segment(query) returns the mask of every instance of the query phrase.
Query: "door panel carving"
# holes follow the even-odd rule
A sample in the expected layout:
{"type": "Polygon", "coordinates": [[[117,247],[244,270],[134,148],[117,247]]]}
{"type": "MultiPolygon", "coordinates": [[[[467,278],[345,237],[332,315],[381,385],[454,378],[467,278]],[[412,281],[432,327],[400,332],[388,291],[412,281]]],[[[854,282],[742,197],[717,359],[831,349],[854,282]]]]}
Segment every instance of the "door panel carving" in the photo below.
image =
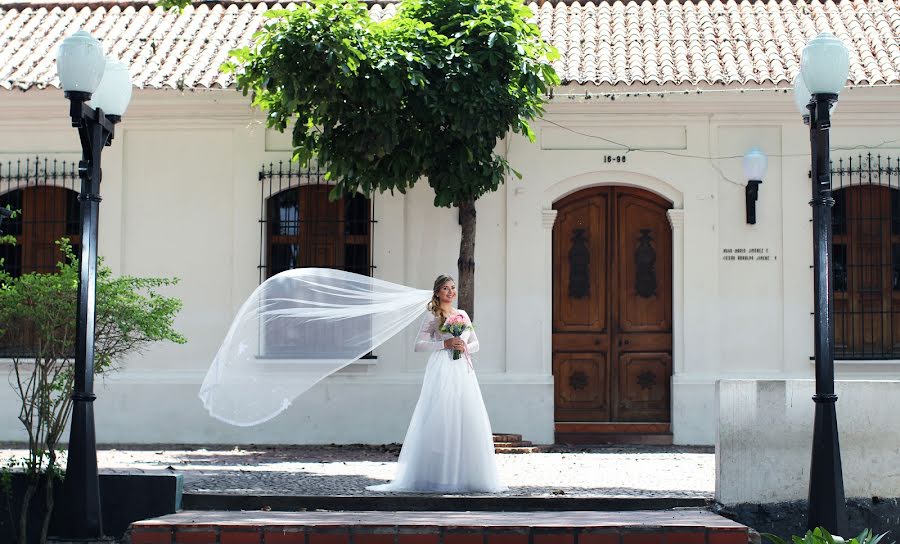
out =
{"type": "Polygon", "coordinates": [[[671,230],[666,215],[667,205],[629,193],[618,195],[617,243],[622,272],[619,276],[619,325],[622,332],[659,332],[671,330],[671,230]],[[652,291],[640,283],[649,284],[651,280],[655,283],[652,291]],[[652,262],[649,255],[652,251],[653,257],[652,262]]]}
{"type": "Polygon", "coordinates": [[[554,329],[560,331],[601,332],[606,330],[606,314],[601,310],[608,302],[607,272],[603,266],[608,247],[606,232],[603,227],[607,220],[608,198],[603,194],[576,203],[559,212],[554,228],[555,243],[553,252],[556,271],[554,285],[554,298],[567,302],[554,307],[554,329]]]}
{"type": "Polygon", "coordinates": [[[608,368],[607,361],[603,353],[564,353],[556,354],[553,361],[557,404],[557,408],[565,410],[572,417],[591,420],[596,419],[609,419],[609,405],[604,391],[608,389],[608,368]]]}
{"type": "Polygon", "coordinates": [[[668,417],[670,401],[671,356],[666,353],[622,353],[619,358],[619,390],[620,394],[615,412],[616,421],[664,421],[668,417]]]}

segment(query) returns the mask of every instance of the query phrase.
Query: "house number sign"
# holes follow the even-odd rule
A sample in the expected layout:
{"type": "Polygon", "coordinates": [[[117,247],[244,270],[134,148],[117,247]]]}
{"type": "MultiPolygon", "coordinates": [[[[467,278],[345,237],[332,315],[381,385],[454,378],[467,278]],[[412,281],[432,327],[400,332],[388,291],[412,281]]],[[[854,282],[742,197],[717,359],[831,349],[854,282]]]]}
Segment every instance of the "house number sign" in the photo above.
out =
{"type": "Polygon", "coordinates": [[[750,248],[722,248],[722,261],[750,262],[758,262],[777,261],[777,256],[771,253],[769,248],[752,247],[750,248]]]}

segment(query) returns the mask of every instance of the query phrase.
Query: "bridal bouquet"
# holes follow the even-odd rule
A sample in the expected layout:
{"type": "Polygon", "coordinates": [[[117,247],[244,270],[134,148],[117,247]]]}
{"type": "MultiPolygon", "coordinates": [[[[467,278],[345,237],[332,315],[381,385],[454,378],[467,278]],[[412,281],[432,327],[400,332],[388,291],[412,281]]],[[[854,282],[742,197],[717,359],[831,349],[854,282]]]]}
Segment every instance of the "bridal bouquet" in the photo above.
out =
{"type": "MultiPolygon", "coordinates": [[[[466,331],[475,328],[464,314],[456,314],[448,318],[441,327],[440,331],[446,334],[450,334],[455,337],[459,337],[466,331]]],[[[461,352],[458,350],[453,350],[452,359],[456,360],[460,358],[461,352]]]]}

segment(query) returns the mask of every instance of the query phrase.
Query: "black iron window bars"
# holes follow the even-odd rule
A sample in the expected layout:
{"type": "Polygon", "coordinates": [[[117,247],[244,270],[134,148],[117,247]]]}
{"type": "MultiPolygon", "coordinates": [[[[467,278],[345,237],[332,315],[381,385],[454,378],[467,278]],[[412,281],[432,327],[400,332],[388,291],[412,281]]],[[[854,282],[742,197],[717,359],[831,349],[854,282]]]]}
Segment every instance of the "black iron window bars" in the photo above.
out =
{"type": "MultiPolygon", "coordinates": [[[[63,238],[68,238],[77,256],[80,246],[80,204],[78,200],[80,185],[76,162],[46,157],[29,158],[0,162],[0,207],[9,209],[15,213],[15,217],[4,219],[1,227],[4,235],[12,237],[14,243],[0,244],[0,257],[2,269],[12,277],[16,277],[33,272],[44,273],[54,273],[63,257],[56,242],[63,238]]],[[[20,345],[12,345],[11,340],[0,338],[0,357],[27,356],[34,348],[20,345]]],[[[27,344],[29,338],[27,331],[25,335],[8,335],[8,338],[24,338],[27,344]]]]}
{"type": "Polygon", "coordinates": [[[831,174],[832,194],[835,201],[832,215],[833,245],[835,355],[836,359],[877,360],[900,359],[900,158],[869,154],[833,160],[831,174]]]}
{"type": "Polygon", "coordinates": [[[300,168],[293,163],[280,161],[262,167],[259,173],[260,189],[260,242],[259,277],[261,281],[285,270],[301,267],[336,268],[371,276],[375,267],[372,256],[375,215],[374,201],[359,194],[347,195],[333,202],[328,196],[333,186],[326,181],[324,172],[314,166],[300,168]]]}

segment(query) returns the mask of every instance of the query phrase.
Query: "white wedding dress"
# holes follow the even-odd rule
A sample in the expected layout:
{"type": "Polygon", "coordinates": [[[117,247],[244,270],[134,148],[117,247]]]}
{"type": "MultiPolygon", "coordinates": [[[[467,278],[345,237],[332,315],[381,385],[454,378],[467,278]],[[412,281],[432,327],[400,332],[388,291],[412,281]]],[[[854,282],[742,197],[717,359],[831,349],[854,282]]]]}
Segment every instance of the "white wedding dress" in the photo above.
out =
{"type": "MultiPolygon", "coordinates": [[[[427,364],[421,392],[400,453],[396,478],[390,483],[367,487],[374,491],[425,492],[457,493],[464,492],[499,492],[507,489],[500,481],[495,458],[493,439],[489,420],[475,373],[464,353],[456,360],[452,359],[452,350],[444,349],[442,342],[452,336],[438,331],[438,319],[429,312],[423,322],[415,343],[415,351],[432,353],[427,364]]],[[[472,330],[465,332],[461,338],[466,342],[469,353],[477,351],[480,343],[472,330]]]]}

